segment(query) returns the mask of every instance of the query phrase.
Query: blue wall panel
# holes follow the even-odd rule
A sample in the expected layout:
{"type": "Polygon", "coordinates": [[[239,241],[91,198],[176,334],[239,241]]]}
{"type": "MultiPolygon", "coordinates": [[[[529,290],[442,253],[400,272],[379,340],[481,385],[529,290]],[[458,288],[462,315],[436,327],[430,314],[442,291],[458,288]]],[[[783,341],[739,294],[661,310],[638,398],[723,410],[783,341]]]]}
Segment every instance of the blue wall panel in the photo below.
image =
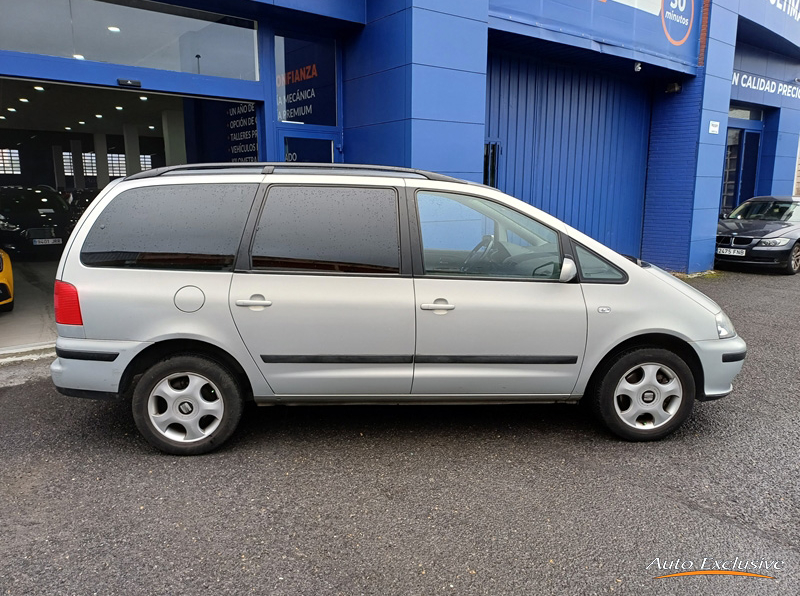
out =
{"type": "Polygon", "coordinates": [[[555,66],[508,54],[490,54],[488,74],[487,137],[500,143],[502,152],[499,158],[498,185],[500,189],[550,213],[615,249],[626,254],[640,255],[650,108],[649,91],[612,76],[571,67],[555,66]]]}

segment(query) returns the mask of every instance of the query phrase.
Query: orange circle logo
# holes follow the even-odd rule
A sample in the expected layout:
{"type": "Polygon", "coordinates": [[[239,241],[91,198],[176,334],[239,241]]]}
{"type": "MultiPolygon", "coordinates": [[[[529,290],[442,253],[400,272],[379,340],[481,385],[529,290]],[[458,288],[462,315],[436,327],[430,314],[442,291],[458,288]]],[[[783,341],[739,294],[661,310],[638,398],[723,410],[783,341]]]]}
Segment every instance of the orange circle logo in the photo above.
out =
{"type": "MultiPolygon", "coordinates": [[[[686,42],[689,37],[692,30],[694,15],[694,0],[689,0],[691,7],[691,15],[690,17],[687,31],[683,38],[679,40],[675,40],[670,34],[667,27],[665,16],[666,13],[664,3],[668,0],[662,0],[661,15],[661,19],[664,32],[668,40],[672,45],[679,46],[686,42]]],[[[671,0],[677,5],[679,3],[675,0],[671,0]]]]}

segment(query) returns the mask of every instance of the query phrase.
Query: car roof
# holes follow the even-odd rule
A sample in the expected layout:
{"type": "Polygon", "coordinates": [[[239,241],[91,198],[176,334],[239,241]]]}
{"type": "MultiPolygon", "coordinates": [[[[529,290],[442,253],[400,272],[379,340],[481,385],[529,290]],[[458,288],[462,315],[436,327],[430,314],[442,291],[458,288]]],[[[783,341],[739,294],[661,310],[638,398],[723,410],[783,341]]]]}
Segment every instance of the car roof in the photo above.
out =
{"type": "Polygon", "coordinates": [[[756,202],[777,201],[796,202],[800,202],[800,196],[757,196],[747,200],[750,202],[756,202]]]}

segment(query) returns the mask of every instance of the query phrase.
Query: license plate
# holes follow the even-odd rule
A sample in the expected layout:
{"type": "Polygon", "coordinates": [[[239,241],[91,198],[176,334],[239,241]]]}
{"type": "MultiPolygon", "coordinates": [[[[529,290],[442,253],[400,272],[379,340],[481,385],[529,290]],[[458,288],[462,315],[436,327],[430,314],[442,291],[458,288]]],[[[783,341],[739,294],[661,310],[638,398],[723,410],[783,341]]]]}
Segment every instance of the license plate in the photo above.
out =
{"type": "Polygon", "coordinates": [[[745,256],[746,253],[745,249],[720,248],[718,247],[716,253],[721,255],[738,256],[745,256]]]}
{"type": "Polygon", "coordinates": [[[62,244],[62,238],[51,238],[49,239],[33,239],[32,241],[33,245],[55,245],[62,244]]]}

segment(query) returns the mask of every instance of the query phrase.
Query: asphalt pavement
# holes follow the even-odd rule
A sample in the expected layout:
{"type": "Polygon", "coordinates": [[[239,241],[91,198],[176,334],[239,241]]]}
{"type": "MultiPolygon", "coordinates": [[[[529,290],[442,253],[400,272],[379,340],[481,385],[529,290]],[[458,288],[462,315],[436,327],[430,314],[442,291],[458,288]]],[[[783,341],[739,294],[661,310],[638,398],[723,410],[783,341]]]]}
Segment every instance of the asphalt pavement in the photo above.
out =
{"type": "Polygon", "coordinates": [[[184,459],[156,453],[138,434],[126,404],[60,397],[47,378],[47,360],[0,365],[0,436],[2,452],[0,471],[0,594],[28,595],[243,594],[295,595],[546,594],[775,594],[796,596],[800,591],[800,374],[800,277],[729,272],[689,281],[724,306],[750,350],[731,397],[697,405],[691,419],[674,435],[658,443],[636,444],[615,440],[578,406],[454,406],[249,408],[235,437],[220,452],[184,459]],[[719,575],[654,579],[676,571],[735,564],[736,559],[763,564],[759,572],[775,579],[719,575]]]}

